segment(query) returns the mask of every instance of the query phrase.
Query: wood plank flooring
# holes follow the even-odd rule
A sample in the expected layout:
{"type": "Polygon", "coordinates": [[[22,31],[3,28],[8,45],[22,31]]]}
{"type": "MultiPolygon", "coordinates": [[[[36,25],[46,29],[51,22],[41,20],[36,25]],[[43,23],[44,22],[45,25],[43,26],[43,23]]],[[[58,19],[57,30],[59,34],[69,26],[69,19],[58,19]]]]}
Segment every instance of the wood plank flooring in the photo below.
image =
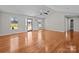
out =
{"type": "MultiPolygon", "coordinates": [[[[1,36],[0,37],[0,52],[3,53],[54,53],[59,52],[57,53],[62,52],[67,52],[65,53],[71,52],[69,53],[74,52],[79,52],[79,32],[74,32],[74,33],[73,37],[74,35],[73,39],[75,40],[73,40],[76,51],[72,51],[68,48],[69,44],[70,44],[68,40],[66,40],[65,33],[65,32],[50,31],[48,30],[39,30],[37,31],[24,32],[20,33],[15,34],[17,33],[11,35],[1,36]]],[[[68,33],[68,37],[69,39],[69,35],[68,33]]]]}

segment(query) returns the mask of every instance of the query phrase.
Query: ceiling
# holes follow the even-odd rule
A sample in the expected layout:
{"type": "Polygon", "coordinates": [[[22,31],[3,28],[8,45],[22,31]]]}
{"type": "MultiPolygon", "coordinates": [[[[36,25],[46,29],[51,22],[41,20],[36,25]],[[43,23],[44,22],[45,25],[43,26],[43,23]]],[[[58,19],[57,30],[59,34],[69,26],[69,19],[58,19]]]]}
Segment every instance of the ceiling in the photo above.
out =
{"type": "Polygon", "coordinates": [[[55,10],[56,11],[62,12],[73,13],[78,13],[79,15],[79,5],[48,5],[49,8],[50,6],[50,8],[55,10]]]}
{"type": "Polygon", "coordinates": [[[32,16],[44,17],[44,14],[43,16],[41,15],[40,14],[41,10],[44,10],[49,9],[47,10],[52,11],[50,13],[53,11],[65,12],[70,13],[74,13],[79,15],[79,6],[77,5],[0,5],[0,11],[8,12],[22,14],[32,16]]]}
{"type": "Polygon", "coordinates": [[[51,9],[43,5],[0,5],[0,11],[8,12],[21,14],[25,15],[34,16],[38,16],[42,17],[40,14],[41,10],[46,9],[44,10],[49,9],[51,9]]]}

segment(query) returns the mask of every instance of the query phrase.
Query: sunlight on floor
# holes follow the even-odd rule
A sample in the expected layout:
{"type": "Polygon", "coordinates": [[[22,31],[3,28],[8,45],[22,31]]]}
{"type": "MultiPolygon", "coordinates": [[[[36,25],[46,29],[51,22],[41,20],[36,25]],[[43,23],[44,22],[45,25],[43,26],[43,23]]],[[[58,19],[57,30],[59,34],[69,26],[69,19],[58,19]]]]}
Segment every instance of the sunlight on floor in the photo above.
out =
{"type": "Polygon", "coordinates": [[[28,32],[27,35],[28,46],[32,44],[32,32],[28,32]]]}
{"type": "Polygon", "coordinates": [[[43,44],[43,38],[42,33],[43,35],[42,30],[38,30],[38,45],[40,48],[43,44]]]}
{"type": "Polygon", "coordinates": [[[25,37],[25,46],[28,46],[27,42],[28,44],[28,39],[26,35],[25,37]]]}
{"type": "Polygon", "coordinates": [[[11,35],[10,44],[10,52],[13,52],[19,48],[19,39],[18,35],[13,35],[12,37],[11,35]]]}

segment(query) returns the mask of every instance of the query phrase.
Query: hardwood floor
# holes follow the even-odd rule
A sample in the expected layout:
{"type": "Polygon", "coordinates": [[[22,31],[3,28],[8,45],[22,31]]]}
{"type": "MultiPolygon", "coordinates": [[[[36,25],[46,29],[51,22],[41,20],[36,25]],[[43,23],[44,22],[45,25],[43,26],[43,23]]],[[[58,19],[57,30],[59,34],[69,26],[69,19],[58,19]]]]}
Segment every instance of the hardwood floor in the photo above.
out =
{"type": "MultiPolygon", "coordinates": [[[[60,52],[79,52],[79,38],[78,35],[79,37],[79,32],[74,32],[73,43],[74,43],[73,48],[74,46],[74,50],[69,48],[69,45],[71,48],[72,46],[70,46],[70,41],[71,40],[66,40],[65,33],[65,32],[50,31],[48,30],[37,30],[39,31],[25,32],[24,32],[16,34],[8,35],[4,36],[0,36],[0,52],[12,52],[16,53],[14,52],[18,53],[16,52],[21,53],[27,53],[25,52],[32,53],[45,53],[60,52]]],[[[68,39],[69,39],[69,31],[68,33],[68,39]]]]}

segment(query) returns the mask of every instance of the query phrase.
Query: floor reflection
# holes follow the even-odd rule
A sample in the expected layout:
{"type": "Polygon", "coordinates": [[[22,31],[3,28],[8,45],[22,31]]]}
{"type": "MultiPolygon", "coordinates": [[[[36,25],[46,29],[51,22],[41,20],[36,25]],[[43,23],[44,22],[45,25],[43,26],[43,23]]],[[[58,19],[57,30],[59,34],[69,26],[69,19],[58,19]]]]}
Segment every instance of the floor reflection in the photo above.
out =
{"type": "Polygon", "coordinates": [[[31,31],[27,33],[27,39],[28,43],[27,41],[29,47],[31,45],[33,40],[32,39],[32,32],[31,31]]]}
{"type": "Polygon", "coordinates": [[[43,30],[38,30],[38,42],[37,40],[38,44],[38,47],[42,47],[44,43],[43,40],[44,40],[43,35],[43,30]]]}
{"type": "Polygon", "coordinates": [[[76,49],[76,45],[74,41],[74,32],[72,31],[67,31],[69,32],[65,32],[67,33],[66,36],[66,45],[67,49],[66,52],[68,50],[70,52],[76,52],[77,50],[76,49]]]}
{"type": "Polygon", "coordinates": [[[76,46],[74,45],[70,45],[69,48],[70,48],[70,52],[76,52],[76,46]]]}
{"type": "Polygon", "coordinates": [[[28,44],[28,39],[26,34],[25,36],[25,45],[27,48],[28,44]]]}
{"type": "Polygon", "coordinates": [[[10,52],[15,52],[19,47],[19,39],[18,35],[12,35],[10,41],[10,52]]]}

